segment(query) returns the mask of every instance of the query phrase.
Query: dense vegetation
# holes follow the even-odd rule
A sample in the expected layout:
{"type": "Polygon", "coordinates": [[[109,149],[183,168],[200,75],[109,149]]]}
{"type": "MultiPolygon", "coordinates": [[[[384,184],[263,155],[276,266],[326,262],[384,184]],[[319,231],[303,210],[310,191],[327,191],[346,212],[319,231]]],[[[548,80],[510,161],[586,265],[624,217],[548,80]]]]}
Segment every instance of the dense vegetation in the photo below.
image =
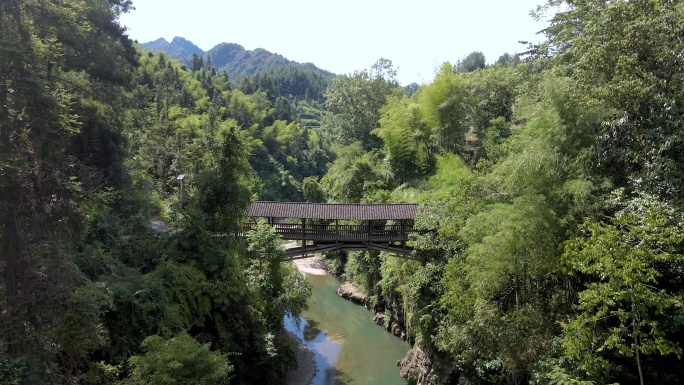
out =
{"type": "Polygon", "coordinates": [[[417,225],[439,229],[436,235],[413,241],[423,263],[402,261],[388,254],[354,253],[330,263],[338,272],[364,286],[389,317],[400,313],[410,336],[433,357],[456,367],[460,384],[606,384],[684,383],[682,353],[684,305],[684,216],[682,110],[679,102],[684,91],[682,59],[683,7],[677,2],[644,0],[624,2],[551,1],[537,13],[552,18],[543,44],[530,47],[522,63],[517,55],[504,55],[490,67],[477,51],[454,64],[445,63],[431,83],[420,87],[411,97],[396,87],[391,64],[380,60],[373,69],[335,78],[327,93],[335,137],[345,145],[313,192],[325,192],[329,202],[422,202],[427,206],[417,225]]]}
{"type": "Polygon", "coordinates": [[[551,18],[544,42],[520,56],[504,54],[489,67],[480,51],[441,67],[431,84],[401,89],[390,61],[381,58],[372,68],[328,80],[295,65],[257,72],[237,82],[199,54],[183,65],[165,54],[138,50],[116,21],[131,5],[129,1],[3,0],[0,4],[0,272],[0,384],[280,383],[285,370],[293,364],[292,346],[282,327],[283,316],[304,310],[310,287],[282,258],[274,233],[265,225],[250,234],[247,247],[233,236],[251,199],[345,202],[418,202],[426,204],[416,225],[439,230],[411,242],[422,262],[401,260],[384,253],[351,253],[331,258],[331,267],[362,286],[391,314],[400,312],[409,337],[433,357],[456,367],[460,384],[605,384],[684,383],[682,353],[684,314],[684,139],[682,135],[684,84],[684,7],[678,2],[651,0],[585,2],[553,0],[536,12],[551,18]]]}
{"type": "Polygon", "coordinates": [[[280,262],[273,234],[263,229],[254,233],[250,251],[233,237],[247,203],[263,191],[269,199],[298,199],[297,176],[323,173],[328,154],[310,148],[317,136],[295,122],[278,120],[275,107],[262,91],[247,94],[230,88],[227,77],[205,67],[186,70],[163,54],[139,53],[115,19],[130,7],[130,2],[114,0],[108,2],[8,0],[0,2],[0,120],[2,127],[0,150],[0,243],[2,250],[0,293],[0,383],[24,384],[105,383],[141,384],[194,383],[280,383],[285,370],[293,365],[291,341],[282,328],[283,314],[299,314],[311,290],[300,274],[280,262]],[[258,252],[267,259],[260,264],[248,254],[258,252]]]}
{"type": "MultiPolygon", "coordinates": [[[[287,59],[281,55],[270,52],[260,47],[254,50],[246,50],[243,46],[233,43],[220,43],[205,52],[191,42],[181,37],[174,37],[170,43],[162,38],[153,41],[141,44],[142,47],[157,52],[162,51],[189,67],[199,57],[218,71],[227,73],[230,78],[236,80],[253,75],[267,72],[274,73],[289,72],[294,71],[298,75],[296,79],[287,79],[291,83],[296,82],[299,87],[308,79],[316,79],[314,82],[327,81],[335,75],[331,73],[321,69],[310,63],[298,63],[287,59]]],[[[311,89],[312,97],[317,98],[321,95],[313,94],[315,90],[311,89]]],[[[296,84],[291,84],[285,87],[291,88],[296,84]]],[[[284,92],[284,94],[292,94],[292,92],[284,92]]],[[[304,89],[300,94],[304,96],[304,89]]]]}

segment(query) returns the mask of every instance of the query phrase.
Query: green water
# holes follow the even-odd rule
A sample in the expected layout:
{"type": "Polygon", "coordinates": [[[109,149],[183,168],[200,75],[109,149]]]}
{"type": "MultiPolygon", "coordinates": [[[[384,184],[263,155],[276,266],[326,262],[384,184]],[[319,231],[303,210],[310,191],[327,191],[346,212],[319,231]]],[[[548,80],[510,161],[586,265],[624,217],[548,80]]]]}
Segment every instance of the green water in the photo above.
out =
{"type": "Polygon", "coordinates": [[[402,358],[410,347],[407,343],[387,332],[380,326],[372,323],[372,313],[361,306],[337,296],[336,289],[341,285],[337,279],[329,275],[307,275],[307,279],[312,283],[314,302],[298,321],[290,319],[285,320],[286,329],[298,335],[315,354],[315,359],[319,370],[313,381],[313,385],[405,385],[410,384],[399,376],[399,369],[396,365],[397,361],[402,358]]]}

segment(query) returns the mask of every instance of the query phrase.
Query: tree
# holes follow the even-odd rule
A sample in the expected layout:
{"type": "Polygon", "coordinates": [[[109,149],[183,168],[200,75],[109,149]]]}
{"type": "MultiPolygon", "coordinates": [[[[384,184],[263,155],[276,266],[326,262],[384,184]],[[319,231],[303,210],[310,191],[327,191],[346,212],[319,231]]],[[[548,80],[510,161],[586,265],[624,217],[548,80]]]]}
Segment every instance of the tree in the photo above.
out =
{"type": "Polygon", "coordinates": [[[385,104],[389,95],[401,93],[396,80],[396,71],[388,59],[380,59],[370,69],[354,73],[350,75],[342,75],[334,78],[326,93],[329,108],[337,114],[335,118],[339,128],[339,136],[343,144],[350,144],[356,141],[360,142],[365,149],[379,148],[382,144],[378,137],[371,135],[372,131],[377,128],[380,117],[380,110],[385,104]]]}
{"type": "Polygon", "coordinates": [[[497,65],[504,66],[511,65],[515,65],[519,64],[520,60],[520,56],[519,55],[514,53],[513,55],[512,55],[507,52],[506,52],[499,57],[495,63],[497,65]]]}
{"type": "Polygon", "coordinates": [[[563,346],[568,356],[577,367],[577,372],[597,381],[607,381],[607,375],[625,377],[618,370],[617,355],[634,359],[639,381],[642,385],[655,371],[647,369],[655,355],[682,357],[682,348],[679,343],[682,334],[677,331],[684,325],[684,293],[676,282],[683,278],[678,268],[684,261],[681,244],[684,239],[684,217],[671,206],[650,195],[642,195],[629,200],[608,224],[590,221],[584,225],[584,235],[566,242],[563,260],[573,274],[580,274],[589,279],[586,286],[579,294],[578,314],[564,325],[563,346]]]}
{"type": "Polygon", "coordinates": [[[418,104],[404,97],[391,97],[382,111],[379,128],[375,129],[372,133],[383,139],[384,146],[398,184],[400,184],[424,174],[434,166],[436,149],[431,139],[431,131],[426,126],[418,104]]]}
{"type": "Polygon", "coordinates": [[[684,26],[681,22],[684,10],[677,2],[642,0],[625,2],[595,1],[549,1],[545,10],[554,12],[550,26],[545,31],[548,39],[539,49],[539,62],[564,75],[572,76],[577,95],[588,105],[604,109],[606,116],[600,127],[600,163],[602,168],[620,186],[629,188],[630,177],[640,178],[648,183],[641,185],[649,191],[666,198],[681,198],[684,194],[684,169],[682,127],[684,108],[679,101],[684,95],[684,76],[682,76],[681,55],[684,43],[680,37],[684,32],[684,26]]]}
{"type": "Polygon", "coordinates": [[[434,137],[436,137],[439,146],[449,151],[463,154],[465,150],[465,136],[469,128],[467,120],[468,106],[468,89],[466,79],[458,74],[454,73],[453,68],[450,63],[444,63],[432,83],[418,94],[418,98],[426,124],[435,131],[434,137]]]}
{"type": "Polygon", "coordinates": [[[143,355],[131,357],[129,360],[132,370],[128,378],[118,384],[123,385],[149,385],[153,384],[168,385],[183,383],[191,383],[201,385],[229,385],[233,368],[230,364],[227,355],[210,350],[208,344],[202,345],[186,333],[181,333],[169,339],[165,339],[159,336],[149,336],[142,344],[142,348],[146,350],[143,355]]]}
{"type": "Polygon", "coordinates": [[[114,0],[105,2],[9,0],[0,3],[0,131],[0,252],[2,258],[2,275],[0,283],[0,306],[5,309],[0,316],[0,327],[3,331],[0,346],[1,361],[22,364],[22,378],[6,379],[31,383],[68,382],[86,372],[89,353],[107,344],[101,321],[106,301],[103,291],[74,266],[74,255],[96,219],[114,201],[126,207],[125,201],[110,193],[126,186],[121,149],[125,89],[138,54],[116,19],[130,8],[130,1],[114,0]]]}
{"type": "Polygon", "coordinates": [[[244,153],[244,146],[241,141],[232,122],[226,120],[216,135],[216,141],[212,149],[211,165],[200,174],[198,182],[198,193],[197,206],[206,217],[209,227],[215,231],[226,232],[237,231],[239,227],[239,219],[250,201],[250,192],[249,187],[252,176],[250,168],[244,153]]]}
{"type": "Polygon", "coordinates": [[[324,191],[322,190],[320,185],[316,176],[309,176],[304,179],[302,185],[302,191],[305,198],[308,202],[325,203],[327,199],[324,191]]]}
{"type": "Polygon", "coordinates": [[[479,69],[484,69],[486,65],[485,57],[483,53],[478,51],[474,51],[468,55],[458,62],[456,68],[458,72],[472,72],[479,69]]]}
{"type": "Polygon", "coordinates": [[[191,71],[193,72],[197,72],[204,68],[204,62],[202,56],[198,55],[195,53],[192,54],[191,63],[191,71]]]}
{"type": "Polygon", "coordinates": [[[364,152],[358,142],[340,149],[339,157],[328,167],[328,172],[321,180],[320,185],[325,192],[329,201],[343,203],[359,203],[363,201],[375,203],[384,202],[384,200],[379,200],[373,195],[377,192],[385,191],[393,182],[394,176],[388,164],[382,159],[383,155],[378,151],[364,152]]]}

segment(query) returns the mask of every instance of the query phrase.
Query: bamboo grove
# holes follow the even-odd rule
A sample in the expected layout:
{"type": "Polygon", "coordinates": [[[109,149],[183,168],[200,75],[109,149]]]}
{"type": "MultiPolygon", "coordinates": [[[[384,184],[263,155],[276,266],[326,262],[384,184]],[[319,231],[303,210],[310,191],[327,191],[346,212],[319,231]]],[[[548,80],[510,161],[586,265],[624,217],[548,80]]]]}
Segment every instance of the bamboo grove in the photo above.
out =
{"type": "Polygon", "coordinates": [[[325,79],[290,68],[234,79],[197,56],[188,67],[166,54],[140,50],[117,21],[133,5],[128,0],[3,0],[0,4],[0,326],[0,384],[278,384],[295,364],[292,343],[282,327],[283,315],[298,315],[307,305],[311,289],[302,276],[284,262],[274,233],[263,226],[249,236],[249,249],[236,238],[246,205],[254,199],[354,203],[424,203],[416,225],[440,230],[411,241],[422,264],[371,251],[325,256],[329,269],[358,284],[406,328],[408,338],[435,359],[455,367],[452,384],[684,384],[681,342],[684,338],[684,127],[684,4],[666,0],[602,1],[548,0],[532,16],[549,20],[542,43],[488,65],[479,51],[440,67],[430,84],[400,88],[391,61],[383,58],[369,69],[325,79]],[[266,256],[261,262],[248,257],[256,249],[266,256]]]}

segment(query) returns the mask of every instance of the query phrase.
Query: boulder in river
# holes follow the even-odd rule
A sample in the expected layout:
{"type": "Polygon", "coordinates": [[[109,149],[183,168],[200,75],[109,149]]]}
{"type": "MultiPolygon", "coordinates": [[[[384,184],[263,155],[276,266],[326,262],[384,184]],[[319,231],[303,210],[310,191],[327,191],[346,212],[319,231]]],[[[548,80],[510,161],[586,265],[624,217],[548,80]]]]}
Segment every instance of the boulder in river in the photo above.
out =
{"type": "Polygon", "coordinates": [[[391,333],[396,336],[400,336],[403,330],[402,329],[400,325],[396,322],[392,322],[391,327],[391,333]]]}
{"type": "Polygon", "coordinates": [[[344,282],[337,290],[338,295],[344,298],[360,304],[365,304],[367,301],[367,296],[359,289],[350,282],[344,282]]]}

